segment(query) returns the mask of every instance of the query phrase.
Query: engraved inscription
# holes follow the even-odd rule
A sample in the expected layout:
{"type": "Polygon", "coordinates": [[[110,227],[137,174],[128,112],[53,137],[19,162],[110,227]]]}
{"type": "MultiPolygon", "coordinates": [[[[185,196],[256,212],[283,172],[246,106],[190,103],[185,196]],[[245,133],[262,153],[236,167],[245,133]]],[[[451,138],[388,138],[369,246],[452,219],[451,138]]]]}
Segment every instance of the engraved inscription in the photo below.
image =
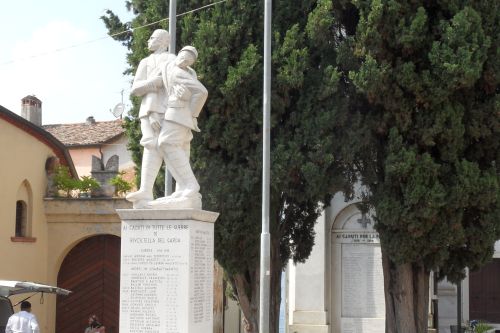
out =
{"type": "Polygon", "coordinates": [[[122,243],[120,321],[120,331],[139,333],[177,333],[182,330],[182,323],[186,321],[186,316],[182,310],[182,300],[188,298],[187,294],[183,296],[183,291],[187,289],[187,282],[185,278],[188,274],[188,259],[185,255],[189,247],[189,229],[187,224],[162,224],[141,221],[122,223],[122,243]]]}
{"type": "Polygon", "coordinates": [[[342,317],[359,318],[383,318],[385,315],[385,305],[382,264],[380,246],[373,244],[342,244],[342,317]]]}

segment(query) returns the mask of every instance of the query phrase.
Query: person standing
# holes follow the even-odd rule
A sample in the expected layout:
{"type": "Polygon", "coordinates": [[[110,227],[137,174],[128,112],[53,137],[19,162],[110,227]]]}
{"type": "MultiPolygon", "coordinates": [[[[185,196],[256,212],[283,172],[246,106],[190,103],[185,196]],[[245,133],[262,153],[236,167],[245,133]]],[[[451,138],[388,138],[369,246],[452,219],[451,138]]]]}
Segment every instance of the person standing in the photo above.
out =
{"type": "Polygon", "coordinates": [[[136,96],[142,97],[139,115],[142,136],[140,143],[144,148],[142,160],[141,177],[141,182],[139,190],[128,194],[125,199],[134,203],[134,207],[141,208],[141,202],[145,202],[153,200],[153,186],[163,161],[162,155],[158,150],[157,142],[167,105],[167,91],[162,79],[162,71],[168,63],[175,59],[175,55],[168,53],[168,48],[170,37],[168,31],[161,29],[157,29],[153,33],[148,41],[148,48],[152,53],[140,61],[132,86],[131,93],[136,96]]]}
{"type": "Polygon", "coordinates": [[[23,301],[21,304],[21,311],[12,315],[8,320],[5,331],[5,333],[38,333],[40,332],[38,323],[35,315],[31,313],[31,303],[27,301],[23,301]]]}

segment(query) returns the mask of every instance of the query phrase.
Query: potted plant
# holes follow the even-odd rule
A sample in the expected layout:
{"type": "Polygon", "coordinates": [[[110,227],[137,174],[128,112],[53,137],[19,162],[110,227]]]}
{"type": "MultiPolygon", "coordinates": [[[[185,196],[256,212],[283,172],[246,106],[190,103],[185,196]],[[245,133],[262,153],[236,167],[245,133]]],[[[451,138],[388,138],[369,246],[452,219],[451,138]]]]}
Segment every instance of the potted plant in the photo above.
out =
{"type": "Polygon", "coordinates": [[[78,181],[77,186],[78,190],[80,191],[79,196],[80,197],[85,198],[89,198],[91,190],[96,189],[100,187],[99,183],[93,178],[89,176],[84,176],[78,181]]]}

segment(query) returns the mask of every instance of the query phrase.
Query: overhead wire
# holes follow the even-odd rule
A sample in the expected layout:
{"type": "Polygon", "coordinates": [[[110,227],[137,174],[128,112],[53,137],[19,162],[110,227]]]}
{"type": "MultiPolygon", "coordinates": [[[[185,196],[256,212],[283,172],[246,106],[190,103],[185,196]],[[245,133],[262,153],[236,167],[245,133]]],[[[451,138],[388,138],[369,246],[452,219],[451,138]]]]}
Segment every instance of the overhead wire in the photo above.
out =
{"type": "MultiPolygon", "coordinates": [[[[22,59],[16,59],[10,60],[6,62],[0,63],[0,66],[8,65],[9,64],[28,60],[52,54],[70,49],[75,48],[97,42],[108,38],[112,38],[119,35],[127,33],[132,32],[137,29],[140,29],[154,25],[164,21],[168,21],[170,18],[165,18],[160,20],[146,24],[141,26],[135,27],[119,32],[113,34],[109,34],[98,38],[80,43],[74,44],[59,48],[49,51],[32,55],[22,59]]],[[[184,16],[216,5],[228,1],[226,0],[220,0],[213,3],[190,10],[176,15],[176,17],[184,16]]]]}

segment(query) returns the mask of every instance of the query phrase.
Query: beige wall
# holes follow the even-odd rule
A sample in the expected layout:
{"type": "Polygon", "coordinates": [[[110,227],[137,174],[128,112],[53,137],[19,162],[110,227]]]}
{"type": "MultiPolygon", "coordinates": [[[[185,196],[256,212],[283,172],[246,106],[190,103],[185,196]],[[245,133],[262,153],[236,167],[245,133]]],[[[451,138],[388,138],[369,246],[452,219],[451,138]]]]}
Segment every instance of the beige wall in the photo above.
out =
{"type": "MultiPolygon", "coordinates": [[[[49,284],[56,283],[49,276],[47,269],[48,249],[47,225],[44,212],[43,199],[46,187],[45,164],[47,158],[55,155],[49,147],[31,135],[0,118],[0,144],[2,148],[2,157],[0,161],[0,250],[2,257],[0,268],[0,279],[34,281],[49,284]],[[15,234],[16,199],[20,196],[25,197],[25,192],[21,189],[23,182],[28,185],[32,195],[32,219],[31,236],[36,238],[36,242],[14,242],[10,240],[15,234]]],[[[43,332],[47,332],[49,317],[53,317],[55,308],[39,303],[39,295],[29,300],[33,303],[33,312],[37,315],[43,332]]],[[[44,295],[45,301],[56,297],[53,295],[44,295]]]]}

